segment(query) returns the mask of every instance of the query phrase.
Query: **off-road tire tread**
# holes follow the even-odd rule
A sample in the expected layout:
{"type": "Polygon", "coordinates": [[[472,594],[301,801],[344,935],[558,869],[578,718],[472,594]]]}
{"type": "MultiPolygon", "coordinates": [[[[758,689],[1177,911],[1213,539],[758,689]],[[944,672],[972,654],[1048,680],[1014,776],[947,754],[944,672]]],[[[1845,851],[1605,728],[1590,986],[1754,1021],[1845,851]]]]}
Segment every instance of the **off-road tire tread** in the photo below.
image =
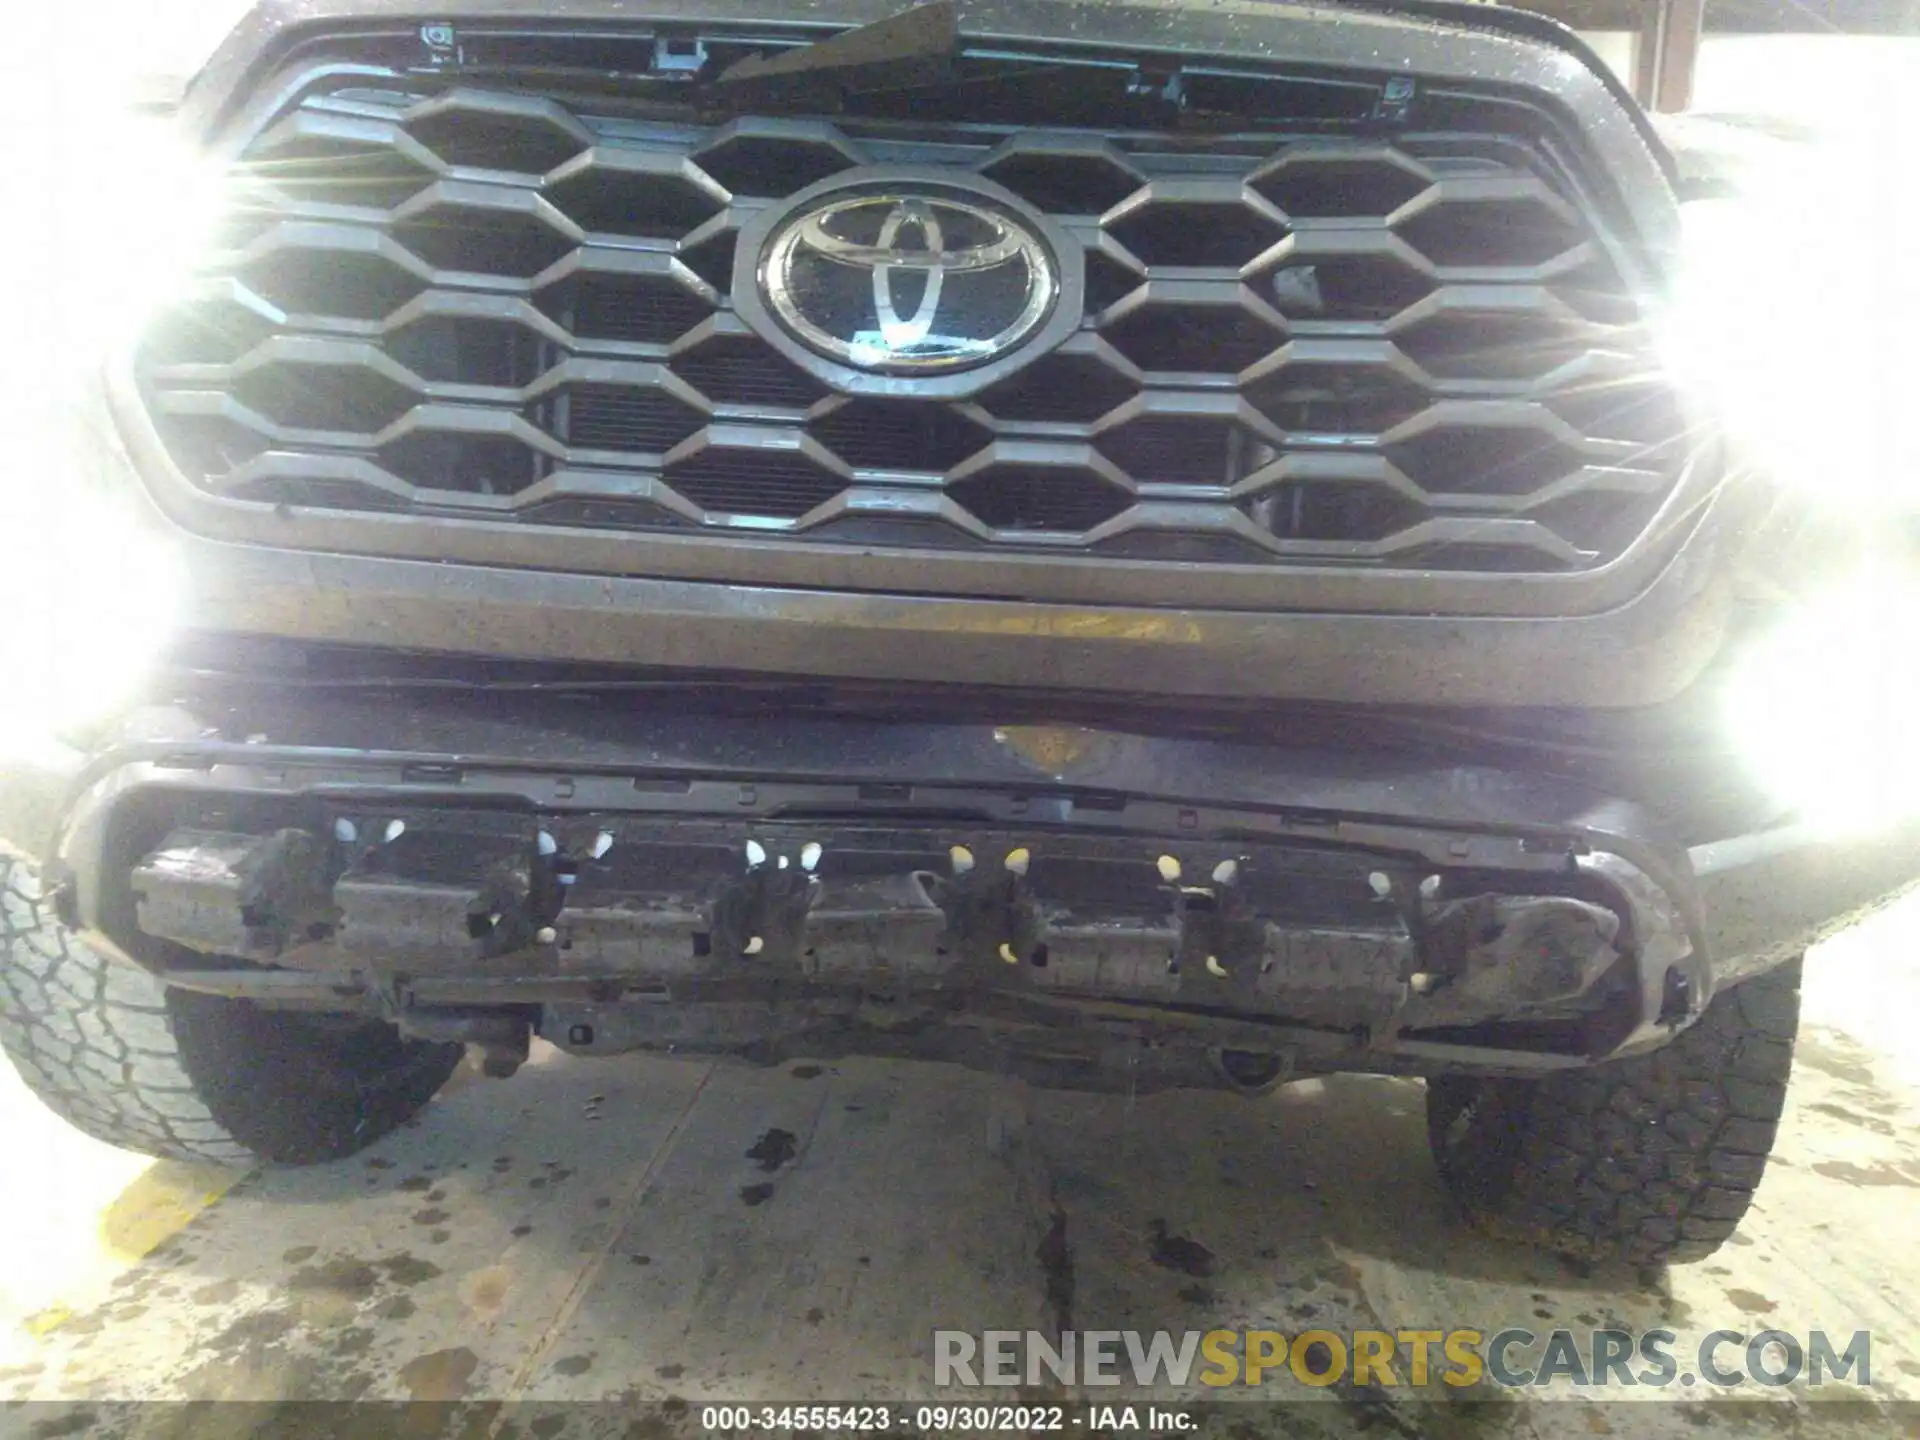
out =
{"type": "Polygon", "coordinates": [[[180,1062],[163,987],[145,972],[106,960],[59,926],[46,912],[36,877],[19,861],[0,856],[0,1041],[24,1081],[51,1109],[82,1131],[122,1148],[183,1160],[252,1165],[254,1157],[212,1117],[180,1062]]]}
{"type": "Polygon", "coordinates": [[[1651,1053],[1536,1080],[1440,1077],[1428,1083],[1428,1132],[1442,1176],[1476,1227],[1502,1238],[1535,1244],[1585,1260],[1649,1266],[1703,1259],[1729,1240],[1749,1207],[1775,1140],[1789,1080],[1799,1007],[1800,960],[1794,960],[1718,994],[1700,1019],[1664,1047],[1651,1053]]]}
{"type": "Polygon", "coordinates": [[[290,1036],[280,1045],[272,1027],[309,1022],[218,999],[168,989],[143,969],[102,956],[56,922],[28,865],[0,855],[0,1043],[26,1084],[57,1114],[85,1133],[109,1144],[163,1158],[245,1167],[263,1162],[301,1164],[342,1158],[381,1137],[423,1107],[458,1062],[460,1049],[375,1037],[376,1045],[314,1052],[290,1036]],[[372,1061],[357,1068],[327,1061],[362,1056],[372,1061]]]}

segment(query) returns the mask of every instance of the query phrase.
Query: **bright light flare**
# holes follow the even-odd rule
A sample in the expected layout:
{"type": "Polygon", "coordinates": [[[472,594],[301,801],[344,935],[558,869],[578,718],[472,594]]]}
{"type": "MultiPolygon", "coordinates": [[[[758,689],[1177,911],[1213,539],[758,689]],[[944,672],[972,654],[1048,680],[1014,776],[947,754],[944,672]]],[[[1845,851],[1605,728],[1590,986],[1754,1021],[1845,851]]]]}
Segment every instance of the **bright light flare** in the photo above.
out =
{"type": "Polygon", "coordinates": [[[221,165],[188,147],[169,121],[111,117],[100,122],[107,132],[88,153],[116,157],[111,184],[104,183],[81,202],[82,221],[69,235],[71,249],[58,263],[70,269],[76,283],[61,287],[63,303],[78,306],[62,328],[83,346],[109,345],[132,338],[160,310],[184,296],[213,241],[228,200],[228,181],[221,165]]]}
{"type": "Polygon", "coordinates": [[[45,169],[21,182],[44,197],[33,224],[15,223],[0,230],[0,270],[17,334],[31,340],[0,349],[0,418],[12,444],[26,444],[26,453],[13,452],[12,473],[0,488],[33,481],[24,475],[47,446],[48,417],[98,380],[103,359],[128,345],[165,307],[187,294],[196,268],[207,253],[227,204],[227,182],[218,164],[187,146],[173,122],[96,107],[72,112],[71,126],[84,127],[81,136],[60,128],[64,143],[35,157],[45,169]]]}
{"type": "Polygon", "coordinates": [[[1915,397],[1920,394],[1920,292],[1912,259],[1920,250],[1920,220],[1898,177],[1920,147],[1920,137],[1838,131],[1815,143],[1775,145],[1751,173],[1740,198],[1695,201],[1683,207],[1683,254],[1674,306],[1661,323],[1664,358],[1690,391],[1714,411],[1751,463],[1813,500],[1866,520],[1873,509],[1920,506],[1920,443],[1916,443],[1915,397]]]}
{"type": "Polygon", "coordinates": [[[72,110],[71,123],[91,127],[83,140],[55,127],[73,146],[46,153],[38,185],[48,200],[32,223],[0,229],[0,274],[10,278],[19,342],[0,349],[0,424],[11,448],[0,482],[0,754],[16,755],[37,749],[72,727],[99,719],[132,693],[174,625],[184,584],[172,551],[90,490],[103,469],[103,427],[109,424],[100,400],[103,365],[188,286],[222,212],[224,181],[216,165],[185,146],[171,123],[96,106],[72,110]]]}
{"type": "Polygon", "coordinates": [[[10,539],[0,567],[0,757],[33,753],[73,727],[101,719],[134,694],[173,631],[181,610],[183,579],[175,552],[119,514],[100,505],[66,497],[52,504],[21,503],[24,497],[0,494],[0,532],[10,539]]]}
{"type": "Polygon", "coordinates": [[[1743,656],[1728,692],[1726,722],[1735,746],[1769,792],[1807,823],[1836,834],[1867,834],[1920,816],[1920,744],[1916,743],[1920,696],[1920,581],[1873,571],[1800,606],[1743,656]]]}
{"type": "MultiPolygon", "coordinates": [[[[49,199],[33,223],[0,228],[0,273],[17,341],[0,349],[0,432],[8,436],[8,466],[0,478],[0,531],[7,539],[0,577],[11,596],[23,565],[30,585],[39,555],[36,526],[63,525],[47,497],[75,494],[98,469],[103,417],[100,400],[103,367],[170,303],[185,293],[222,212],[224,183],[213,163],[185,148],[168,122],[124,116],[103,119],[98,108],[75,116],[88,116],[91,145],[73,153],[94,156],[92,169],[77,165],[38,177],[49,199]],[[100,156],[114,157],[112,174],[97,168],[100,156]],[[75,172],[90,176],[85,186],[74,182],[75,172]]],[[[17,611],[0,611],[0,624],[16,624],[17,611]]]]}

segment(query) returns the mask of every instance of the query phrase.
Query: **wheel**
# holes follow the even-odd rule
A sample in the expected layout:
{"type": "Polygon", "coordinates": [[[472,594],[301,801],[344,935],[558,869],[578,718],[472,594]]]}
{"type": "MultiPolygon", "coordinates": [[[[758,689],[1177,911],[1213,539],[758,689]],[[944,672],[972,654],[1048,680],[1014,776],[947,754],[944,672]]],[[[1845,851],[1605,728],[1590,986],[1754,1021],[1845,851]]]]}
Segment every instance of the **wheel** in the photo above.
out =
{"type": "Polygon", "coordinates": [[[1773,1144],[1789,1077],[1799,1006],[1799,959],[1718,994],[1698,1021],[1659,1051],[1538,1080],[1440,1076],[1427,1082],[1428,1135],[1441,1176],[1474,1224],[1485,1231],[1589,1260],[1649,1265],[1704,1259],[1731,1236],[1748,1208],[1773,1144]]]}
{"type": "Polygon", "coordinates": [[[107,1143],[161,1157],[232,1164],[311,1164],[348,1157],[416,1114],[447,1079],[463,1054],[460,1047],[402,1040],[391,1025],[361,1019],[265,1010],[251,1003],[168,989],[143,970],[106,959],[60,928],[41,902],[38,881],[22,863],[0,856],[0,1043],[28,1085],[50,1108],[84,1132],[107,1143]]]}

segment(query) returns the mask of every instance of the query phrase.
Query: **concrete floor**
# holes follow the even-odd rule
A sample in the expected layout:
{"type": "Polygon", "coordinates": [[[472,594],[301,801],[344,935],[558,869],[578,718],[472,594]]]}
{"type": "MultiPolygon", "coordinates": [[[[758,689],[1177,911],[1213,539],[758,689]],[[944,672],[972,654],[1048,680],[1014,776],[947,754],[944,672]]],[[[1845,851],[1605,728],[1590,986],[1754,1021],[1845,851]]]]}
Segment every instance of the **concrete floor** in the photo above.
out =
{"type": "MultiPolygon", "coordinates": [[[[511,1083],[459,1076],[416,1124],[356,1160],[306,1171],[242,1174],[141,1161],[83,1140],[40,1110],[9,1071],[0,1081],[0,1128],[14,1162],[0,1181],[0,1401],[162,1399],[458,1399],[524,1402],[929,1397],[932,1329],[1046,1326],[1056,1315],[1060,1261],[1038,1258],[1057,1205],[1064,1216],[1073,1326],[1091,1328],[1330,1327],[1671,1326],[1687,1341],[1716,1328],[1873,1331],[1871,1407],[1850,1385],[1773,1394],[1762,1418],[1785,1434],[1916,1434],[1907,1401],[1920,1397],[1920,1260],[1910,1243],[1920,1180],[1919,905],[1904,906],[1827,946],[1810,962],[1806,1023],[1782,1144],[1742,1234],[1716,1258],[1655,1277],[1593,1274],[1466,1234],[1449,1212],[1427,1154],[1416,1084],[1355,1078],[1302,1082],[1269,1098],[1036,1096],[1015,1144],[991,1144],[989,1117],[1009,1108],[1005,1082],[941,1067],[852,1063],[753,1070],[647,1057],[588,1064],[547,1052],[511,1083]],[[1202,1246],[1183,1271],[1152,1244],[1158,1223],[1202,1246]],[[773,1130],[795,1137],[791,1159],[747,1156],[773,1130]]],[[[1677,1389],[1632,1409],[1552,1391],[1435,1419],[1415,1415],[1400,1396],[1333,1392],[1284,1413],[1247,1405],[1236,1436],[1263,1433],[1749,1435],[1756,1416],[1677,1389]]],[[[0,1433],[62,1434],[40,1406],[0,1409],[0,1433]]]]}

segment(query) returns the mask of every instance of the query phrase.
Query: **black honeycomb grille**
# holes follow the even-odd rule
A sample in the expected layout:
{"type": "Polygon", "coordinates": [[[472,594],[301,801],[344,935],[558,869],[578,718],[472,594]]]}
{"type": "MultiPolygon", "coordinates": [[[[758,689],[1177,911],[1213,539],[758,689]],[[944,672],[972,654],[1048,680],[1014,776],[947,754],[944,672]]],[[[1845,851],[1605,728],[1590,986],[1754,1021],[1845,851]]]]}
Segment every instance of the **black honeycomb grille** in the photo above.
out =
{"type": "Polygon", "coordinates": [[[189,302],[154,326],[140,352],[142,391],[176,463],[212,493],[293,505],[631,529],[735,530],[815,541],[1055,552],[1180,562],[1544,572],[1593,569],[1645,533],[1684,460],[1682,423],[1624,287],[1581,212],[1511,138],[1409,137],[1394,145],[1331,138],[1234,138],[1203,150],[1132,132],[917,133],[910,122],[762,119],[714,126],[608,119],[509,91],[457,89],[429,95],[362,89],[311,94],[254,141],[235,181],[244,221],[189,302]],[[829,175],[915,159],[985,175],[1048,213],[1087,252],[1088,306],[1081,328],[1057,349],[963,403],[847,398],[778,354],[736,316],[728,294],[736,230],[759,207],[829,175]]]}

